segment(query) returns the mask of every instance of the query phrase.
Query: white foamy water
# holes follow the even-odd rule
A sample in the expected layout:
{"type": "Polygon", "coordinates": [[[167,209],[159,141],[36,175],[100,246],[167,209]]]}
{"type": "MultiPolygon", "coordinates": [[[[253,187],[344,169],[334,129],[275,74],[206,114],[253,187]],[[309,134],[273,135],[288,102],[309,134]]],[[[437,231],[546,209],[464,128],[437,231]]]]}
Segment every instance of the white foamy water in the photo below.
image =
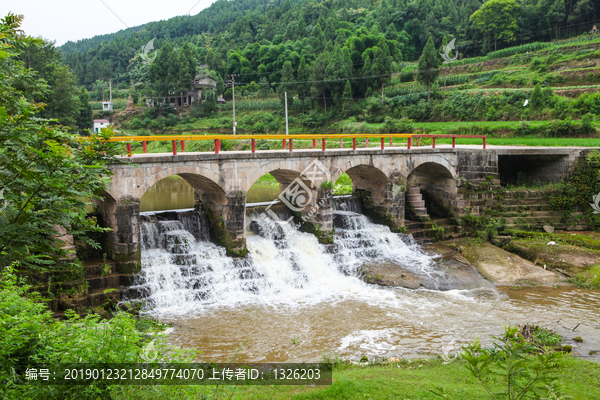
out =
{"type": "MultiPolygon", "coordinates": [[[[207,229],[193,225],[208,226],[203,213],[187,211],[183,213],[171,213],[142,216],[142,270],[133,289],[153,304],[155,313],[185,313],[190,311],[201,312],[208,308],[254,303],[305,305],[322,301],[357,297],[376,302],[387,301],[396,302],[395,297],[364,283],[359,276],[363,263],[374,261],[388,261],[401,265],[414,272],[435,279],[442,276],[436,269],[432,257],[423,253],[410,236],[392,233],[387,227],[371,223],[366,216],[348,211],[335,211],[334,223],[336,227],[335,245],[321,245],[314,235],[297,231],[290,223],[265,218],[265,214],[250,211],[247,224],[248,257],[235,259],[225,256],[225,249],[208,241],[207,229]]],[[[290,215],[288,211],[279,209],[279,217],[283,220],[290,215]]]]}

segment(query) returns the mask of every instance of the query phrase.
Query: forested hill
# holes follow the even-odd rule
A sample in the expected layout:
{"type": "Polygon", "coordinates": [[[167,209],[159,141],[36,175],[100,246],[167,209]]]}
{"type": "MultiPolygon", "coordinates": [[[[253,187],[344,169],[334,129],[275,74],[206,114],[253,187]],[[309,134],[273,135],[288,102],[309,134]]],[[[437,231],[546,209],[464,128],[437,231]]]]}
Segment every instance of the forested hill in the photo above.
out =
{"type": "MultiPolygon", "coordinates": [[[[355,73],[359,73],[368,59],[374,66],[377,55],[384,60],[386,72],[390,72],[387,64],[417,60],[430,35],[437,47],[453,38],[457,38],[456,45],[462,56],[482,54],[492,50],[533,41],[544,41],[589,31],[594,22],[600,19],[600,9],[593,0],[491,0],[498,9],[473,20],[473,15],[482,6],[483,0],[326,0],[319,2],[303,0],[219,0],[195,16],[182,16],[72,43],[67,43],[60,48],[65,53],[66,61],[81,83],[89,87],[98,79],[127,83],[143,81],[145,74],[136,55],[149,40],[155,38],[154,48],[159,50],[168,41],[178,48],[185,43],[189,44],[198,64],[206,64],[220,74],[258,72],[256,79],[266,76],[266,72],[281,71],[285,61],[291,61],[295,79],[303,55],[307,64],[312,64],[322,55],[335,54],[335,58],[349,58],[341,49],[347,49],[355,73]]],[[[281,74],[277,73],[268,80],[281,79],[281,74]]]]}
{"type": "Polygon", "coordinates": [[[63,52],[70,53],[79,53],[84,52],[102,43],[120,39],[128,39],[130,44],[139,44],[138,48],[154,37],[161,39],[168,38],[174,39],[182,37],[187,38],[201,33],[225,31],[227,27],[245,15],[251,10],[259,13],[264,12],[268,4],[272,4],[272,1],[258,0],[237,0],[233,1],[223,0],[218,0],[208,8],[193,16],[178,16],[167,20],[163,20],[125,29],[112,34],[99,35],[89,39],[85,39],[74,42],[69,41],[60,47],[63,52]]]}

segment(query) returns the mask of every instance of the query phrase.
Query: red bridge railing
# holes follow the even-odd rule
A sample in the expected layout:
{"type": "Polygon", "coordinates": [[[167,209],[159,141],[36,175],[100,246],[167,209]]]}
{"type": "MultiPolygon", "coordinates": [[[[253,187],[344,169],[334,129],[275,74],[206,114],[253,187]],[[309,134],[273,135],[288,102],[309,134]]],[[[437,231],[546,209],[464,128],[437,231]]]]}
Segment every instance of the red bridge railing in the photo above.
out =
{"type": "Polygon", "coordinates": [[[152,141],[172,141],[172,152],[175,156],[178,150],[177,141],[180,141],[181,152],[185,152],[185,141],[206,140],[214,141],[214,152],[218,154],[221,150],[221,140],[251,140],[251,153],[256,152],[256,140],[273,139],[277,139],[282,140],[282,149],[288,149],[292,153],[294,140],[312,140],[312,148],[316,150],[318,139],[320,142],[322,151],[326,151],[326,139],[340,139],[340,148],[343,148],[344,139],[352,139],[352,149],[356,151],[357,145],[357,139],[365,139],[365,146],[369,148],[369,139],[380,140],[380,147],[383,151],[385,147],[385,139],[389,138],[389,147],[393,147],[393,139],[398,138],[407,138],[407,149],[411,149],[415,143],[413,142],[416,138],[416,146],[420,147],[422,138],[432,138],[432,148],[435,148],[437,138],[452,138],[452,147],[455,147],[457,138],[481,138],[483,141],[483,149],[486,149],[486,136],[482,135],[434,135],[399,133],[385,133],[381,134],[327,134],[275,135],[169,135],[145,136],[115,136],[108,139],[112,142],[126,142],[127,154],[130,158],[132,155],[132,149],[131,144],[134,142],[142,142],[143,153],[147,153],[147,142],[152,141]]]}

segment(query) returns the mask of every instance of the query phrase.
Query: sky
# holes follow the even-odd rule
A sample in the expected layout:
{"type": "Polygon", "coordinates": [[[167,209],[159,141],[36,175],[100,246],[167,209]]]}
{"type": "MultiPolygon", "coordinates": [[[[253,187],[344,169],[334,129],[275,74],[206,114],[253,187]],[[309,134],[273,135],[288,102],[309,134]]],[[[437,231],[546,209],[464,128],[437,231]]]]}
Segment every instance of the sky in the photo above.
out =
{"type": "Polygon", "coordinates": [[[154,21],[165,20],[175,16],[188,14],[195,15],[212,4],[216,0],[142,0],[5,0],[1,0],[0,5],[0,13],[4,18],[10,11],[14,14],[23,14],[25,18],[22,27],[26,34],[56,41],[56,45],[60,46],[68,41],[74,41],[99,35],[116,32],[120,30],[154,21]]]}

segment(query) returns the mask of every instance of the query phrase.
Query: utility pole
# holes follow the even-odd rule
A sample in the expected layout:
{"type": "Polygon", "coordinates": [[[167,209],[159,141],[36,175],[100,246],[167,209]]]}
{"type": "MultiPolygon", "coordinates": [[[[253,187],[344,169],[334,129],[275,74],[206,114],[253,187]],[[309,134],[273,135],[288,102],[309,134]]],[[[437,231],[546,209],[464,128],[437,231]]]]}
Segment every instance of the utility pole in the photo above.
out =
{"type": "Polygon", "coordinates": [[[289,133],[288,126],[288,116],[287,99],[287,92],[285,92],[285,111],[286,129],[286,135],[290,134],[289,133]]]}
{"type": "Polygon", "coordinates": [[[382,107],[384,104],[384,86],[382,82],[382,107]]]}
{"type": "Polygon", "coordinates": [[[234,76],[233,74],[231,75],[232,81],[232,89],[233,107],[233,134],[236,135],[236,128],[235,109],[235,87],[234,76]]]}
{"type": "Polygon", "coordinates": [[[110,78],[109,81],[109,101],[111,105],[112,108],[112,78],[110,78]]]}

